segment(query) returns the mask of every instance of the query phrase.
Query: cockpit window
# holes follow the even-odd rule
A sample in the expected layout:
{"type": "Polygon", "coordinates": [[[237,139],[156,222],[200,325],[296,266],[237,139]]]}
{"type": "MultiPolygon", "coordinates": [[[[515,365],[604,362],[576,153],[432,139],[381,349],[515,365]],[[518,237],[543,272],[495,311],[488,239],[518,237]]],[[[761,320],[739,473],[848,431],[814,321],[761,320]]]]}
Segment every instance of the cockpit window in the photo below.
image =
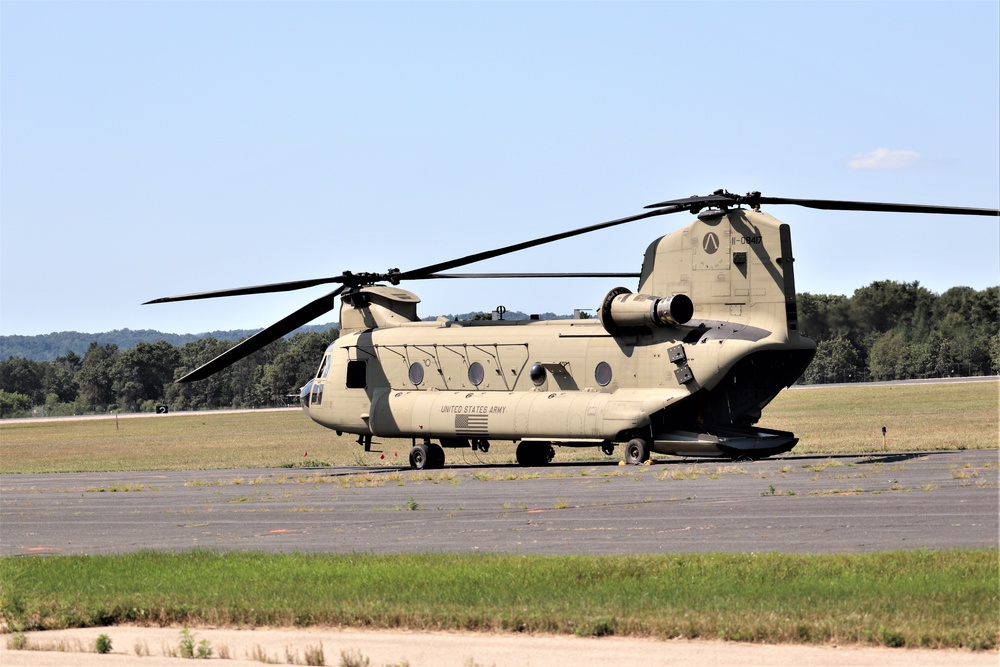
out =
{"type": "Polygon", "coordinates": [[[320,379],[326,377],[329,370],[330,355],[324,355],[323,359],[319,368],[316,373],[316,378],[320,379]]]}

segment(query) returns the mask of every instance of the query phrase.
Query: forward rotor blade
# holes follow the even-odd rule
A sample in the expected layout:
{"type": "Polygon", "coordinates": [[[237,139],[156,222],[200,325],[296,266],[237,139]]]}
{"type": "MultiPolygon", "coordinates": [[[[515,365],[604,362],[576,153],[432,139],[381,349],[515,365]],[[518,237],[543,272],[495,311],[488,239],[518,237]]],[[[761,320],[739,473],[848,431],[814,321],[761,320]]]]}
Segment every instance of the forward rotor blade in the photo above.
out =
{"type": "Polygon", "coordinates": [[[344,281],[345,276],[341,276],[293,281],[211,291],[159,298],[143,303],[143,305],[212,298],[278,292],[298,290],[318,285],[344,281]]]}
{"type": "Polygon", "coordinates": [[[332,310],[335,305],[335,299],[347,286],[341,286],[332,292],[313,301],[277,322],[246,339],[227,351],[177,380],[177,382],[184,383],[204,379],[240,360],[314,319],[332,310]]]}
{"type": "Polygon", "coordinates": [[[993,209],[962,207],[872,202],[812,199],[798,199],[760,196],[758,201],[762,204],[788,204],[817,209],[830,210],[889,212],[964,215],[989,216],[1000,216],[1000,209],[993,209]]]}
{"type": "Polygon", "coordinates": [[[669,207],[597,224],[551,235],[491,250],[480,252],[451,260],[399,273],[394,276],[394,281],[420,279],[439,272],[463,266],[477,262],[564,239],[619,225],[652,217],[682,211],[685,207],[669,207]]]}
{"type": "Polygon", "coordinates": [[[424,275],[419,279],[495,279],[518,278],[607,278],[626,277],[633,278],[642,276],[639,272],[585,272],[583,273],[435,273],[424,275]]]}
{"type": "MultiPolygon", "coordinates": [[[[348,287],[385,281],[397,284],[402,281],[426,278],[439,272],[583,234],[643,219],[682,211],[684,207],[669,207],[618,219],[478,253],[404,272],[392,270],[384,274],[346,272],[338,276],[266,284],[164,297],[144,302],[144,305],[224,297],[291,291],[326,284],[339,282],[348,287]]],[[[537,274],[509,275],[506,277],[632,277],[632,274],[606,274],[537,274]]],[[[507,274],[493,274],[489,277],[503,277],[507,274]]],[[[437,277],[453,277],[449,276],[432,276],[437,277]]]]}

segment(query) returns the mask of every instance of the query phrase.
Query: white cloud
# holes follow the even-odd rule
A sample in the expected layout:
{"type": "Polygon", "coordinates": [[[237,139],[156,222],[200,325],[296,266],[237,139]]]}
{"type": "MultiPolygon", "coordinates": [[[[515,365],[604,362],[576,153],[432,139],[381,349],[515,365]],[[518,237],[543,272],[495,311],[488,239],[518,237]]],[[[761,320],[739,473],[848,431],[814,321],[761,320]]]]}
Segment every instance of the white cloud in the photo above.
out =
{"type": "Polygon", "coordinates": [[[866,154],[855,154],[848,163],[849,169],[903,169],[916,165],[921,157],[919,153],[909,150],[893,150],[886,148],[879,148],[866,154]]]}

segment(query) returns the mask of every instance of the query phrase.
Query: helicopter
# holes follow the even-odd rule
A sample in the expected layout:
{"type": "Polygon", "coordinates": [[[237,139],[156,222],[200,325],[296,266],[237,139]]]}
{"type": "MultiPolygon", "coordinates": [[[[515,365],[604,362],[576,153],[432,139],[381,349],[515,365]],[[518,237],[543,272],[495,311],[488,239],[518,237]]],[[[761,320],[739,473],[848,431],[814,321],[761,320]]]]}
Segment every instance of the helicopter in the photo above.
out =
{"type": "Polygon", "coordinates": [[[556,447],[593,447],[610,456],[621,445],[625,464],[645,464],[652,454],[754,460],[788,452],[799,442],[794,433],[758,426],[765,406],[801,376],[816,353],[817,343],[799,333],[790,226],[762,210],[762,206],[789,205],[828,210],[998,216],[999,209],[770,197],[753,192],[741,196],[719,189],[712,194],[664,201],[646,207],[642,213],[408,270],[357,273],[159,298],[146,304],[297,290],[327,283],[337,287],[177,380],[200,381],[333,309],[340,296],[340,335],[326,350],[314,376],[300,390],[301,407],[310,418],[340,435],[350,432],[368,452],[373,438],[410,438],[409,465],[415,469],[443,467],[447,447],[487,452],[493,440],[516,442],[516,461],[523,466],[543,466],[553,461],[556,447]],[[418,296],[398,286],[414,279],[547,278],[638,278],[637,290],[617,286],[605,293],[594,318],[565,320],[449,320],[421,321],[417,315],[418,296]],[[694,221],[651,242],[639,273],[450,273],[461,266],[631,222],[679,212],[694,214],[694,221]]]}

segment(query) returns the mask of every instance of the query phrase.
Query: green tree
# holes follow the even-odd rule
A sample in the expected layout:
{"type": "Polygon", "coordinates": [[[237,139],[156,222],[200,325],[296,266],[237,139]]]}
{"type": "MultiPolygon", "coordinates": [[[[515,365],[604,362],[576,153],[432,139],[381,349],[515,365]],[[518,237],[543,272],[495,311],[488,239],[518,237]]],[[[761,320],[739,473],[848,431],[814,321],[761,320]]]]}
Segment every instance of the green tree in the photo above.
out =
{"type": "Polygon", "coordinates": [[[799,332],[819,342],[841,335],[845,334],[851,330],[849,315],[849,301],[846,296],[836,295],[802,293],[797,296],[797,309],[799,324],[799,332]]]}
{"type": "Polygon", "coordinates": [[[870,285],[856,290],[851,300],[851,317],[854,327],[862,333],[874,332],[883,333],[899,327],[923,326],[929,321],[935,298],[934,294],[915,281],[911,283],[900,283],[888,280],[874,282],[870,285]]]}
{"type": "Polygon", "coordinates": [[[921,378],[933,375],[934,355],[930,342],[910,341],[904,333],[896,330],[886,332],[877,338],[870,351],[868,361],[872,378],[878,380],[888,380],[921,378]]]}
{"type": "Polygon", "coordinates": [[[162,399],[164,395],[164,386],[173,380],[174,370],[180,360],[180,354],[174,346],[164,340],[156,343],[140,343],[116,357],[112,370],[112,386],[118,404],[125,410],[138,411],[144,402],[162,399]]]}
{"type": "Polygon", "coordinates": [[[26,395],[13,392],[9,392],[4,389],[0,389],[0,417],[6,418],[15,416],[30,411],[32,406],[31,399],[26,395]]]}
{"type": "Polygon", "coordinates": [[[1000,334],[991,337],[989,341],[989,352],[992,373],[996,373],[1000,372],[1000,334]]]}
{"type": "Polygon", "coordinates": [[[85,406],[91,409],[102,410],[115,403],[115,397],[113,389],[113,365],[119,354],[118,346],[110,343],[102,346],[93,341],[89,347],[84,357],[81,367],[76,377],[79,388],[79,397],[85,406]]]}
{"type": "Polygon", "coordinates": [[[19,357],[13,357],[0,363],[0,389],[12,394],[19,394],[28,397],[31,405],[39,405],[45,402],[45,387],[44,383],[45,371],[44,365],[40,362],[19,357]]]}
{"type": "Polygon", "coordinates": [[[78,397],[79,389],[76,376],[82,366],[83,359],[73,351],[69,351],[66,355],[58,357],[53,361],[44,363],[45,372],[44,377],[44,391],[46,395],[46,404],[50,403],[50,397],[54,395],[57,402],[72,403],[78,397]]]}
{"type": "Polygon", "coordinates": [[[268,395],[272,397],[280,397],[291,393],[298,394],[298,390],[311,378],[315,375],[326,348],[338,336],[335,330],[320,333],[310,332],[300,332],[291,337],[266,368],[263,375],[263,382],[268,395]]]}
{"type": "Polygon", "coordinates": [[[843,382],[859,381],[864,378],[864,362],[857,347],[845,335],[818,342],[816,355],[805,373],[805,382],[812,383],[843,382]]]}
{"type": "MultiPolygon", "coordinates": [[[[232,405],[232,392],[227,372],[223,371],[198,382],[180,383],[173,383],[166,388],[166,397],[172,408],[183,410],[198,410],[232,405]]],[[[180,378],[233,347],[235,343],[231,341],[221,341],[209,336],[186,344],[179,349],[179,360],[174,372],[174,380],[180,378]]]]}

